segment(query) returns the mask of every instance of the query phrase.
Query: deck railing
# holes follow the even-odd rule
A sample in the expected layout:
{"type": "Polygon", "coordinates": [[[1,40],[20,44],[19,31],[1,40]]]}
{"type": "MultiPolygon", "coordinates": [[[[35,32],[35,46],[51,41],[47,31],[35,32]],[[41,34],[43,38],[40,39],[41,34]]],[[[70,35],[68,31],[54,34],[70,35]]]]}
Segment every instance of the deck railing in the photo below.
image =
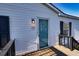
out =
{"type": "Polygon", "coordinates": [[[74,39],[76,38],[72,38],[73,40],[73,48],[79,50],[79,42],[76,40],[74,39]]]}
{"type": "Polygon", "coordinates": [[[0,56],[15,56],[15,40],[10,40],[0,51],[0,56]]]}
{"type": "Polygon", "coordinates": [[[66,47],[71,49],[72,51],[73,49],[73,40],[71,36],[63,35],[59,35],[59,45],[62,45],[66,47]]]}
{"type": "Polygon", "coordinates": [[[72,50],[76,49],[79,50],[79,42],[76,41],[74,37],[65,35],[59,35],[59,45],[62,45],[72,50]]]}

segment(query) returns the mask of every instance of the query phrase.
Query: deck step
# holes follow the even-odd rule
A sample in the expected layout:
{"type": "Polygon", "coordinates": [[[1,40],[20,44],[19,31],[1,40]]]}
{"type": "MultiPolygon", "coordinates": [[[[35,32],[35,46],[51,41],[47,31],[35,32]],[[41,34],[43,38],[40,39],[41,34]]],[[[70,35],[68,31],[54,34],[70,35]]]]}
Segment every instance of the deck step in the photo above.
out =
{"type": "Polygon", "coordinates": [[[68,48],[65,47],[61,45],[55,45],[54,47],[65,54],[69,56],[79,56],[79,51],[74,49],[73,51],[68,48]]]}

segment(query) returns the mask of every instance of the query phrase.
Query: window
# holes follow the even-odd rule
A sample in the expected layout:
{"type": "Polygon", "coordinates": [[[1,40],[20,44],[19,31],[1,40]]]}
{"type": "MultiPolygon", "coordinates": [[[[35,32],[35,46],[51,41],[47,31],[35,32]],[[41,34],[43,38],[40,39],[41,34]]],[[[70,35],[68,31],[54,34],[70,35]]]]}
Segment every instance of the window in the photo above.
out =
{"type": "Polygon", "coordinates": [[[62,34],[66,35],[71,36],[71,29],[72,25],[71,27],[72,23],[70,22],[66,22],[60,21],[60,34],[62,34]]]}
{"type": "Polygon", "coordinates": [[[68,35],[69,33],[69,23],[64,23],[63,26],[63,33],[64,35],[68,35]]]}

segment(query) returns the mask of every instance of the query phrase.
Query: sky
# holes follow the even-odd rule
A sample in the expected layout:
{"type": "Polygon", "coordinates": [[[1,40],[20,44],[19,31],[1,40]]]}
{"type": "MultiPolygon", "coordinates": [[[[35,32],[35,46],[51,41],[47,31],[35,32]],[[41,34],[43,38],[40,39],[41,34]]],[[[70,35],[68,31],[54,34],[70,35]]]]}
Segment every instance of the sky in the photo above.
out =
{"type": "Polygon", "coordinates": [[[54,3],[55,6],[59,8],[59,9],[65,13],[72,15],[77,16],[79,17],[79,3],[54,3]]]}

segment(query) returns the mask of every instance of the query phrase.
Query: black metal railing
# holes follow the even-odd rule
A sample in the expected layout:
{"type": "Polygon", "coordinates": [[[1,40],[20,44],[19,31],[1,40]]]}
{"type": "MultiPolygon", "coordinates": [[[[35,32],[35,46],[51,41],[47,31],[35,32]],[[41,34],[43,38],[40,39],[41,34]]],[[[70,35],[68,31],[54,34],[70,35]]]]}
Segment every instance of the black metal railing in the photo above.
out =
{"type": "Polygon", "coordinates": [[[63,35],[59,35],[59,45],[62,45],[66,47],[71,49],[72,51],[73,49],[73,41],[71,36],[63,35]]]}
{"type": "Polygon", "coordinates": [[[15,40],[10,40],[0,51],[0,56],[15,56],[15,40]]]}
{"type": "Polygon", "coordinates": [[[76,40],[74,39],[76,38],[72,38],[73,40],[73,48],[79,50],[79,42],[76,40]]]}
{"type": "Polygon", "coordinates": [[[72,50],[76,49],[79,50],[79,42],[77,41],[76,40],[74,37],[65,35],[59,35],[59,45],[62,45],[72,50]]]}

